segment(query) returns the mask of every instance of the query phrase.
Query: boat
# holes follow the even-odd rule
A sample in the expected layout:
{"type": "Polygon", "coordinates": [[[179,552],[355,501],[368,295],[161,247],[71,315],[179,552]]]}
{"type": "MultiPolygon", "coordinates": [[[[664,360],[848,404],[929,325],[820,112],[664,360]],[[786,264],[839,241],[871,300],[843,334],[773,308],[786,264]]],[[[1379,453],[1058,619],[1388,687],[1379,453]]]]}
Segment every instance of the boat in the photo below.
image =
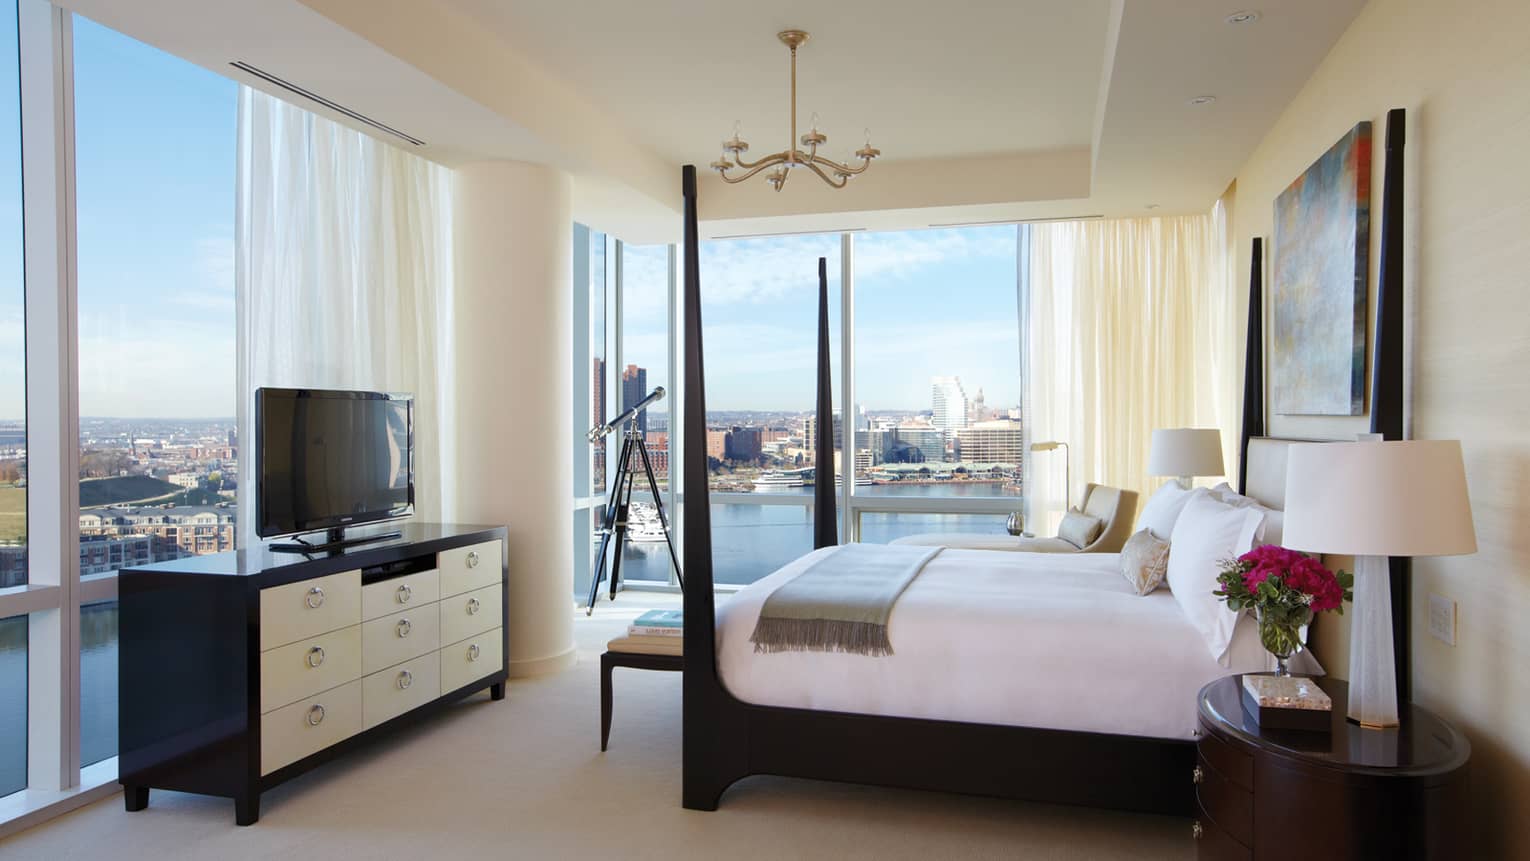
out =
{"type": "MultiPolygon", "coordinates": [[[[870,476],[863,474],[857,474],[854,479],[854,486],[860,487],[863,486],[870,486],[874,484],[873,480],[870,476]]],[[[836,475],[836,485],[842,486],[843,482],[843,475],[836,475]]]]}
{"type": "Polygon", "coordinates": [[[768,471],[760,474],[753,482],[755,488],[761,490],[773,490],[785,488],[806,486],[806,482],[800,473],[791,473],[780,471],[768,471]]]}

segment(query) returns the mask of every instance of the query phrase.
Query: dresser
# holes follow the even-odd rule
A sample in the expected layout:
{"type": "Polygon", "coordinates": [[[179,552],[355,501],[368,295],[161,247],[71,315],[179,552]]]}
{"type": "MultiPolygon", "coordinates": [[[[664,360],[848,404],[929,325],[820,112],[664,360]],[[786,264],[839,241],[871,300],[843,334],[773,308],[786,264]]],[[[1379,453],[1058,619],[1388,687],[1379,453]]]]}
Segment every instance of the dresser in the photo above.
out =
{"type": "Polygon", "coordinates": [[[119,774],[128,811],[145,809],[151,787],[233,798],[238,825],[257,822],[261,793],[338,755],[365,747],[371,740],[482,690],[501,701],[507,677],[506,530],[502,527],[410,523],[399,538],[311,556],[271,552],[266,546],[127,569],[119,575],[119,774]]]}
{"type": "Polygon", "coordinates": [[[1450,724],[1420,706],[1403,704],[1400,727],[1368,730],[1346,720],[1347,686],[1339,680],[1318,680],[1335,704],[1330,734],[1262,729],[1241,710],[1241,676],[1230,676],[1208,684],[1199,693],[1198,761],[1191,776],[1197,799],[1196,819],[1192,826],[1200,859],[1450,859],[1471,857],[1466,777],[1470,745],[1450,724]]]}

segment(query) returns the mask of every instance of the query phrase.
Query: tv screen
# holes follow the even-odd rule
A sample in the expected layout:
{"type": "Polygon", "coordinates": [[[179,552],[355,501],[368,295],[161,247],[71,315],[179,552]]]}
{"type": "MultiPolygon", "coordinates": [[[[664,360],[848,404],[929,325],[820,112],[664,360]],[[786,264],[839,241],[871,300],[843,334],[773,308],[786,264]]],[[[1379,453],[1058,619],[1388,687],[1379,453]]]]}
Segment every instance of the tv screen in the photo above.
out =
{"type": "Polygon", "coordinates": [[[258,535],[267,537],[355,525],[403,516],[412,512],[413,495],[412,448],[412,398],[373,392],[262,388],[256,391],[258,535]]]}

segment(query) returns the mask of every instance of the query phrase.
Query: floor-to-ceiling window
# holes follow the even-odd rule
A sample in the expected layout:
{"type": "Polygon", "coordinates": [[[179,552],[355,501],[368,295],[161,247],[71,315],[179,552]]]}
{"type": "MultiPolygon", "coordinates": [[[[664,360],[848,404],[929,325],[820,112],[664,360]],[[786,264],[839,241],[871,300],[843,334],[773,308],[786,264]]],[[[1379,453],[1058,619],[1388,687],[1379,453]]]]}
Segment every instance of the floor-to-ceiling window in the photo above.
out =
{"type": "MultiPolygon", "coordinates": [[[[820,476],[813,452],[818,431],[814,403],[816,384],[817,260],[824,257],[829,278],[834,460],[822,479],[835,482],[841,539],[878,542],[925,531],[1003,532],[1008,514],[1021,508],[1025,437],[1021,403],[1023,226],[1006,225],[906,232],[797,235],[703,242],[700,252],[707,376],[706,437],[683,443],[705,448],[711,492],[715,582],[726,586],[751,583],[812,548],[812,491],[820,476]]],[[[620,406],[661,383],[681,336],[674,322],[675,278],[671,248],[616,244],[620,265],[612,266],[606,306],[621,322],[608,334],[606,381],[620,406]]],[[[636,543],[624,559],[624,579],[661,582],[669,566],[659,533],[649,529],[651,543],[636,543]]],[[[677,467],[673,398],[648,413],[645,439],[677,467]]],[[[599,359],[592,353],[575,357],[580,363],[599,359]]]]}
{"type": "MultiPolygon", "coordinates": [[[[707,399],[706,439],[686,443],[706,446],[712,502],[714,581],[723,584],[751,583],[812,548],[812,494],[816,481],[836,481],[845,473],[840,464],[817,464],[814,459],[818,293],[818,259],[825,258],[829,284],[831,353],[840,356],[841,260],[842,237],[838,233],[705,242],[700,249],[707,399]]],[[[839,404],[839,362],[835,361],[834,404],[839,404]]],[[[836,417],[836,437],[843,420],[836,417]]]]}
{"type": "Polygon", "coordinates": [[[667,515],[673,513],[671,457],[672,422],[675,387],[670,374],[672,270],[671,246],[665,245],[620,244],[620,344],[621,366],[615,370],[617,402],[616,410],[625,411],[660,387],[667,388],[666,396],[641,411],[632,422],[643,438],[655,479],[655,486],[650,486],[640,462],[633,460],[635,478],[622,567],[623,580],[668,583],[673,582],[673,568],[659,511],[653,500],[655,489],[667,515]]]}
{"type": "MultiPolygon", "coordinates": [[[[237,86],[234,82],[77,16],[73,28],[77,221],[80,448],[80,572],[83,577],[109,575],[124,566],[234,549],[238,442],[235,436],[235,306],[233,264],[237,86]]],[[[81,760],[86,765],[116,754],[116,609],[111,601],[81,607],[81,760]]]]}
{"type": "Polygon", "coordinates": [[[854,236],[854,454],[856,473],[852,508],[858,540],[876,543],[917,532],[1003,532],[1007,513],[999,508],[1017,508],[1023,485],[1024,436],[1021,409],[1021,331],[1018,300],[1018,230],[1012,225],[859,234],[854,236]]]}
{"type": "MultiPolygon", "coordinates": [[[[0,590],[20,587],[27,583],[27,519],[23,232],[22,217],[20,95],[17,6],[0,3],[0,590]]],[[[0,619],[0,797],[26,787],[28,616],[17,615],[0,619]]]]}

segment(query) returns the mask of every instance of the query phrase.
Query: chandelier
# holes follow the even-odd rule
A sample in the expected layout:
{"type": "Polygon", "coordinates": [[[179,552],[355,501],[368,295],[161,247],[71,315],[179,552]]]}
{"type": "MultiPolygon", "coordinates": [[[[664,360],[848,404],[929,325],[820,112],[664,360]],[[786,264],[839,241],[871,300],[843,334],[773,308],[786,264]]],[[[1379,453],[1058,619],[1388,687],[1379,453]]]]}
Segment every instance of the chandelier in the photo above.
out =
{"type": "Polygon", "coordinates": [[[777,34],[778,39],[789,48],[791,56],[791,129],[788,148],[752,162],[742,156],[750,147],[739,135],[739,125],[735,123],[733,136],[722,144],[723,154],[710,165],[727,183],[740,183],[769,168],[774,168],[765,178],[779,193],[793,169],[808,168],[833,188],[844,188],[850,177],[862,174],[881,151],[871,146],[868,130],[865,145],[853,154],[861,163],[853,167],[818,154],[819,148],[827,143],[827,136],[819,131],[815,113],[810,132],[801,136],[800,143],[805,149],[798,149],[796,102],[796,60],[798,48],[809,40],[809,33],[799,30],[786,30],[777,34]],[[746,172],[731,177],[728,171],[737,168],[746,172]]]}

